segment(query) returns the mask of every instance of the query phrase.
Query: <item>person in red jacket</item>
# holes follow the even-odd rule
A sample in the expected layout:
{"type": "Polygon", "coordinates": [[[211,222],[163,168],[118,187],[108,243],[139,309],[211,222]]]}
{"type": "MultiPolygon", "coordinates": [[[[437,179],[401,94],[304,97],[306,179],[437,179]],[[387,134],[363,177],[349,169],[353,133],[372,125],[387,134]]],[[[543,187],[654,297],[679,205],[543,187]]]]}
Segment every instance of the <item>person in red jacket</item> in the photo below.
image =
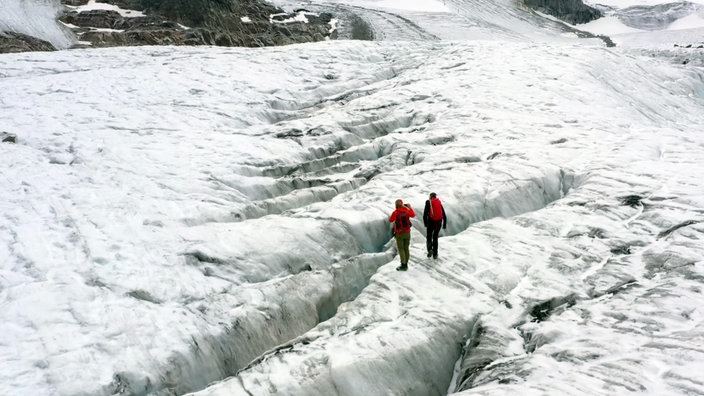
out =
{"type": "Polygon", "coordinates": [[[446,229],[447,217],[443,206],[441,202],[437,197],[436,193],[432,192],[429,196],[430,199],[426,201],[423,216],[423,220],[424,224],[427,229],[426,239],[427,247],[427,257],[437,259],[438,255],[438,241],[440,229],[446,229]]]}
{"type": "Polygon", "coordinates": [[[410,204],[404,204],[400,198],[395,201],[395,209],[388,220],[394,224],[394,232],[401,263],[396,269],[400,271],[406,271],[410,255],[409,251],[411,235],[411,218],[415,217],[415,214],[410,204]]]}

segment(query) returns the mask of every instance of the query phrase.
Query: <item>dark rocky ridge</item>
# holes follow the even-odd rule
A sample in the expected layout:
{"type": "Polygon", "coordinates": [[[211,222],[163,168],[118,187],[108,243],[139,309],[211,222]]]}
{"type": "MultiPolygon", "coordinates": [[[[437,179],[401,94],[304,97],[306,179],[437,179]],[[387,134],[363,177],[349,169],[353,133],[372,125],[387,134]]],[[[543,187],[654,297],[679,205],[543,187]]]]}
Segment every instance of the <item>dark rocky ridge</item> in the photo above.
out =
{"type": "Polygon", "coordinates": [[[602,11],[586,5],[580,0],[523,0],[526,5],[540,12],[551,15],[570,24],[579,24],[586,23],[599,18],[602,16],[602,11]]]}
{"type": "Polygon", "coordinates": [[[50,43],[33,37],[18,33],[10,32],[0,32],[0,53],[13,53],[33,51],[51,51],[55,50],[54,46],[50,43]]]}
{"type": "MultiPolygon", "coordinates": [[[[125,17],[114,11],[100,10],[78,12],[74,10],[67,13],[61,20],[71,25],[78,38],[94,47],[133,45],[209,45],[259,47],[318,41],[328,38],[335,38],[335,33],[330,31],[330,22],[332,15],[324,13],[319,15],[306,13],[308,23],[300,22],[283,23],[271,20],[271,15],[281,14],[285,20],[295,16],[260,0],[97,0],[101,2],[114,5],[124,10],[140,11],[147,16],[125,17]],[[244,16],[249,20],[243,21],[244,16]]],[[[87,0],[62,0],[67,5],[79,5],[87,2],[87,0]]]]}
{"type": "MultiPolygon", "coordinates": [[[[74,47],[100,47],[146,45],[206,45],[260,47],[319,41],[337,37],[330,24],[332,17],[329,13],[314,14],[303,11],[288,13],[261,0],[97,0],[132,12],[122,14],[112,10],[90,10],[80,11],[77,7],[87,4],[89,0],[60,0],[67,10],[59,19],[72,30],[79,43],[74,47]],[[308,22],[290,21],[293,17],[302,15],[308,22]]],[[[14,52],[56,50],[51,44],[28,36],[9,32],[0,34],[0,52],[14,52]]]]}

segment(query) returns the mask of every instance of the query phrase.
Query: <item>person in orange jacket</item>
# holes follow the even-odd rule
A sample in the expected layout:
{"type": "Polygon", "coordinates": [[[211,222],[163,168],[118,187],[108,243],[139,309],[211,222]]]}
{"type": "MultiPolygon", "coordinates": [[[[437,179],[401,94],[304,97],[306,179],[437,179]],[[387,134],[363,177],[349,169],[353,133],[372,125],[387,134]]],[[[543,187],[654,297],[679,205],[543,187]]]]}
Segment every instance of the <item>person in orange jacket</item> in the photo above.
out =
{"type": "Polygon", "coordinates": [[[401,263],[396,269],[400,271],[406,271],[410,255],[409,246],[410,248],[411,232],[411,218],[415,217],[415,213],[410,204],[404,204],[400,198],[395,201],[395,209],[388,220],[394,224],[394,232],[396,241],[401,263]]]}
{"type": "Polygon", "coordinates": [[[435,192],[429,194],[429,200],[426,201],[423,216],[423,220],[424,224],[427,229],[427,257],[437,259],[438,255],[438,242],[440,229],[446,229],[447,221],[447,217],[443,206],[441,202],[437,197],[435,192]]]}

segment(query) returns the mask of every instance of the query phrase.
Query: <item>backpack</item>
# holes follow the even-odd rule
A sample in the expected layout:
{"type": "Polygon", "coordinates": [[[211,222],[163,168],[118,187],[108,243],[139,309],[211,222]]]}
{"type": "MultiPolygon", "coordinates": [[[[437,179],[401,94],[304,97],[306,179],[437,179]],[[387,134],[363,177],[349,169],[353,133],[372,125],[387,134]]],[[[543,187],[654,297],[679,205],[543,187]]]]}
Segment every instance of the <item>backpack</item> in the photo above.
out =
{"type": "Polygon", "coordinates": [[[403,210],[399,210],[396,214],[395,227],[395,233],[397,234],[410,232],[411,228],[410,216],[407,211],[403,210]]]}
{"type": "Polygon", "coordinates": [[[443,208],[440,200],[436,198],[430,200],[430,218],[433,220],[438,221],[443,219],[443,208]]]}

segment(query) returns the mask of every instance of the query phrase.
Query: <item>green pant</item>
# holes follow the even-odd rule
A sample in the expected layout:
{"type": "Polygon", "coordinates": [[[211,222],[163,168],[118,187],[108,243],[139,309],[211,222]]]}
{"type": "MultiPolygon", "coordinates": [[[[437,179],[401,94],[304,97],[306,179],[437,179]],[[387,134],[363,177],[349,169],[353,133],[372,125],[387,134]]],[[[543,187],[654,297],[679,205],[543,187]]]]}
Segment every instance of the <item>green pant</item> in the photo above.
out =
{"type": "Polygon", "coordinates": [[[395,234],[396,241],[401,263],[403,265],[407,265],[408,261],[410,257],[409,246],[410,248],[411,233],[395,234]]]}

